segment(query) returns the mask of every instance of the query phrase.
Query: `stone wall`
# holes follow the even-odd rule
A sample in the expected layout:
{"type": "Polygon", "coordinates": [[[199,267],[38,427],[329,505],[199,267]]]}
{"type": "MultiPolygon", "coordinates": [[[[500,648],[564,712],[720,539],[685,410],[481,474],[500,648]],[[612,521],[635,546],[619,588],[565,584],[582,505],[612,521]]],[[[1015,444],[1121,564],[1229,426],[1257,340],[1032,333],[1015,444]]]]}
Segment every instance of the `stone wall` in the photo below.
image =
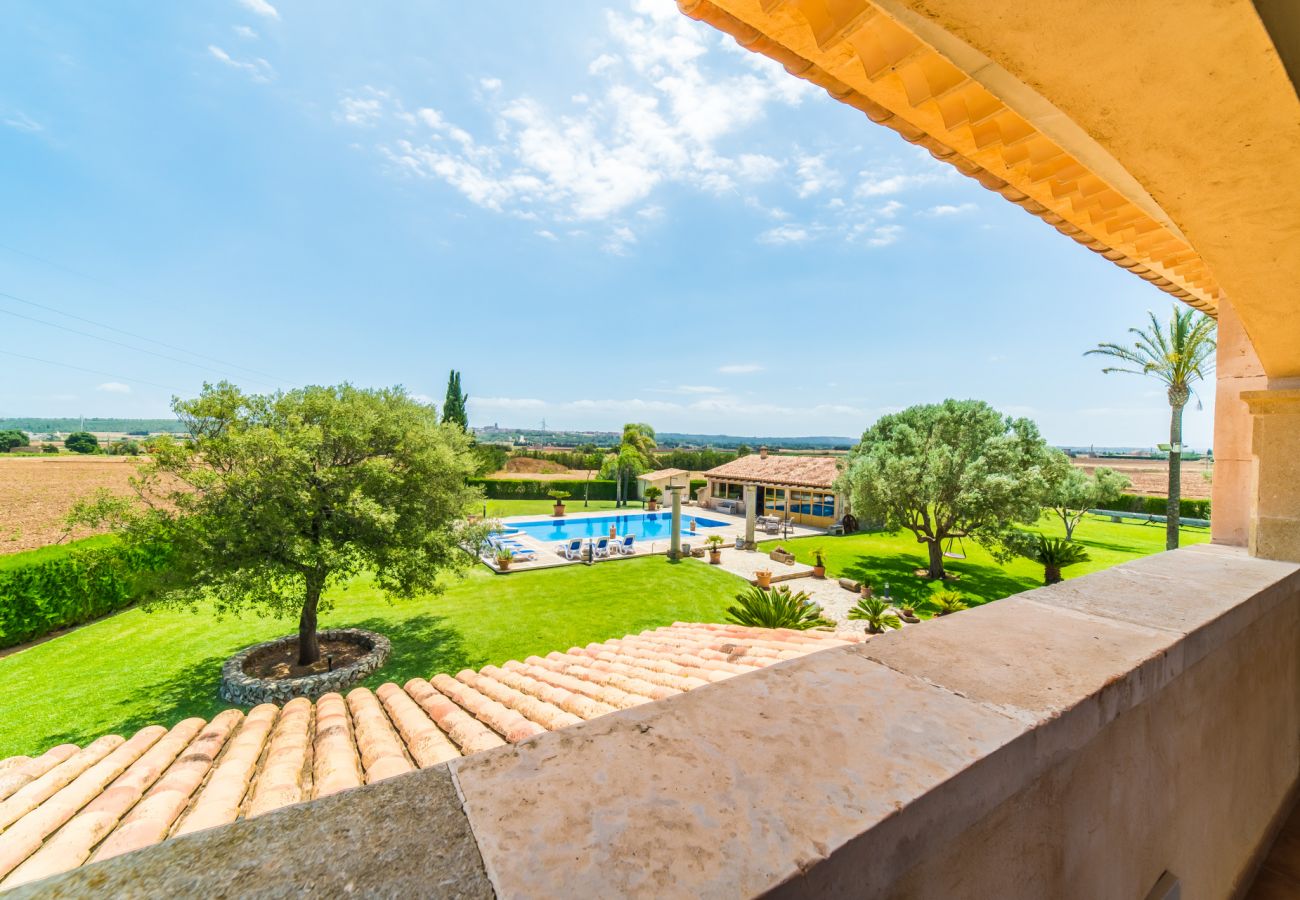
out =
{"type": "Polygon", "coordinates": [[[269,702],[281,705],[298,696],[314,700],[326,693],[341,692],[359,683],[382,666],[391,652],[391,642],[384,636],[364,629],[346,628],[318,631],[319,640],[343,640],[358,644],[370,650],[364,657],[348,665],[329,671],[295,678],[277,679],[260,678],[245,673],[244,668],[249,659],[280,645],[297,642],[297,635],[261,643],[248,647],[228,659],[223,666],[219,692],[221,698],[237,705],[248,706],[269,702]]]}

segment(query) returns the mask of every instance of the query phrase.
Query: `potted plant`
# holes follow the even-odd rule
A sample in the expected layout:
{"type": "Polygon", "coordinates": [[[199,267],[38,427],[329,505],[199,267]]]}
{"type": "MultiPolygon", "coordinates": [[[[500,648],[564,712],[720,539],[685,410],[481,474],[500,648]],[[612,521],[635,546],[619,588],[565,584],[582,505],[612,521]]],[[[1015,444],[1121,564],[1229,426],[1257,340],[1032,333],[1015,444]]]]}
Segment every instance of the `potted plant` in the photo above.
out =
{"type": "Polygon", "coordinates": [[[658,508],[658,501],[662,496],[663,492],[662,488],[652,485],[645,490],[645,496],[647,503],[647,509],[650,511],[656,511],[658,508]]]}
{"type": "Polygon", "coordinates": [[[865,622],[868,633],[875,634],[881,634],[886,630],[902,628],[902,622],[882,598],[864,597],[848,613],[848,618],[852,620],[860,620],[865,622]]]}
{"type": "Polygon", "coordinates": [[[503,548],[496,551],[495,556],[495,560],[498,570],[507,572],[514,557],[513,552],[508,549],[503,548]]]}
{"type": "Polygon", "coordinates": [[[863,598],[871,598],[874,594],[873,586],[869,583],[863,583],[860,587],[860,593],[863,598]]]}
{"type": "Polygon", "coordinates": [[[721,563],[721,549],[725,539],[720,534],[711,534],[706,540],[706,544],[708,545],[709,559],[710,564],[717,565],[721,563]]]}
{"type": "Polygon", "coordinates": [[[920,622],[919,618],[916,614],[914,604],[910,601],[900,601],[897,607],[900,616],[903,622],[913,624],[920,622]]]}
{"type": "Polygon", "coordinates": [[[562,490],[552,490],[547,493],[554,501],[553,516],[562,518],[565,514],[565,506],[563,501],[571,496],[570,492],[562,490]]]}
{"type": "Polygon", "coordinates": [[[767,589],[771,587],[772,570],[761,569],[754,572],[755,580],[758,587],[763,589],[767,589]]]}
{"type": "Polygon", "coordinates": [[[819,579],[824,579],[826,574],[825,557],[824,551],[821,548],[813,549],[813,566],[812,577],[819,579]]]}

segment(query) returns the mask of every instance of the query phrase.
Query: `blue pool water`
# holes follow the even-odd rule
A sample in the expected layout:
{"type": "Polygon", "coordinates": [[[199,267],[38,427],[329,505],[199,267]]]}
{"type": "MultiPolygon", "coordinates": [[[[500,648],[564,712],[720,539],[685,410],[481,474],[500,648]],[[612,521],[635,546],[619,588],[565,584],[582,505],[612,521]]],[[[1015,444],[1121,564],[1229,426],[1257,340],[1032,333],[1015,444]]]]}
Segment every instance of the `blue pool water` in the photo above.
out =
{"type": "MultiPolygon", "coordinates": [[[[619,536],[631,534],[642,540],[668,539],[671,535],[671,512],[645,512],[575,518],[553,518],[513,523],[507,523],[507,527],[518,529],[539,541],[558,542],[581,538],[608,536],[610,525],[614,525],[619,536]]],[[[698,530],[724,526],[730,523],[682,512],[682,532],[685,540],[689,534],[689,523],[693,519],[698,530]]]]}

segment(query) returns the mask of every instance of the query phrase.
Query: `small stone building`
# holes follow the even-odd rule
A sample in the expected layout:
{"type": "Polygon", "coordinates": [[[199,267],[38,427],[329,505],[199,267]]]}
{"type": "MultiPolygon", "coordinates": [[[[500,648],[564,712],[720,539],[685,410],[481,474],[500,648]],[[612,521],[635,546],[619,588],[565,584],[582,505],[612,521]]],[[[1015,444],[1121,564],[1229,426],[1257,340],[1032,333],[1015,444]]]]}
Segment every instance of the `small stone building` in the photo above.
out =
{"type": "Polygon", "coordinates": [[[744,489],[749,483],[756,486],[757,515],[775,516],[812,527],[827,528],[847,512],[846,497],[835,490],[834,483],[839,474],[839,461],[836,457],[818,456],[782,456],[769,454],[764,447],[756,454],[740,457],[706,472],[707,485],[700,494],[700,504],[708,508],[730,510],[742,515],[745,511],[744,489]]]}

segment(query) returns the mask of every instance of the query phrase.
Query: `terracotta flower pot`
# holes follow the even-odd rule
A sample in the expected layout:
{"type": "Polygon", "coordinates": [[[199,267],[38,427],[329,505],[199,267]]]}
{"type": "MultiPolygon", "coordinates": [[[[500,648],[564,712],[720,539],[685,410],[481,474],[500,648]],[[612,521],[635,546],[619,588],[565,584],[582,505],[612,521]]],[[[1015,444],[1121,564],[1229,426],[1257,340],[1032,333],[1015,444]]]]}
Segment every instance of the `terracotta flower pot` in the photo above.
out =
{"type": "Polygon", "coordinates": [[[553,514],[556,517],[563,517],[565,514],[566,508],[564,504],[558,502],[554,505],[553,514]]]}
{"type": "Polygon", "coordinates": [[[721,561],[721,548],[709,549],[709,560],[711,565],[719,565],[721,561]]]}
{"type": "Polygon", "coordinates": [[[658,502],[654,500],[650,500],[646,502],[648,511],[657,511],[658,507],[658,502]]]}
{"type": "Polygon", "coordinates": [[[769,572],[757,572],[755,575],[757,585],[761,588],[768,589],[771,585],[772,574],[769,572]]]}
{"type": "Polygon", "coordinates": [[[812,571],[812,577],[819,579],[824,579],[825,577],[826,570],[825,566],[818,566],[814,565],[812,571]]]}

